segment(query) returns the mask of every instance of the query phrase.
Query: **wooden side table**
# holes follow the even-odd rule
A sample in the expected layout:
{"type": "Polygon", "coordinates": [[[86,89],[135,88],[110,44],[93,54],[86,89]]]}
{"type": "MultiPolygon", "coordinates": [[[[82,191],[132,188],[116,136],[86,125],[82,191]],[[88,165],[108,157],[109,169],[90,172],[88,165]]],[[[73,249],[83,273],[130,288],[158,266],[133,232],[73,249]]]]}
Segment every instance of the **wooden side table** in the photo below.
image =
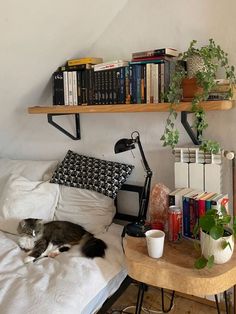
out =
{"type": "MultiPolygon", "coordinates": [[[[154,259],[148,256],[146,242],[146,238],[139,238],[131,237],[126,235],[123,241],[127,267],[129,276],[140,283],[138,298],[136,308],[136,313],[140,313],[141,309],[145,285],[150,285],[162,288],[162,300],[164,299],[163,294],[164,289],[173,290],[172,302],[174,298],[174,291],[197,296],[202,295],[215,295],[218,313],[220,313],[218,301],[216,294],[224,292],[226,298],[226,290],[230,288],[236,284],[236,253],[235,251],[230,261],[224,264],[218,265],[214,265],[211,269],[207,269],[198,270],[194,268],[194,263],[197,257],[197,253],[193,246],[193,242],[184,239],[179,243],[172,243],[166,240],[163,255],[160,259],[154,259]]],[[[166,311],[163,304],[163,311],[168,312],[171,307],[166,311]]],[[[226,307],[228,309],[227,300],[225,297],[226,307]]]]}

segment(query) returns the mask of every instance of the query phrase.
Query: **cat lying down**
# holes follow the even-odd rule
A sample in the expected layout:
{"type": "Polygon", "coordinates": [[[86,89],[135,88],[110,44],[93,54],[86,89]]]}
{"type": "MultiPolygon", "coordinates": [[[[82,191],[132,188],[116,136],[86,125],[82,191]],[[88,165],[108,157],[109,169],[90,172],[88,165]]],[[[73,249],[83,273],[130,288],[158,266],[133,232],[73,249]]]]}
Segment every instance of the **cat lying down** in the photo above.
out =
{"type": "Polygon", "coordinates": [[[68,251],[73,245],[80,244],[83,255],[90,258],[99,257],[104,257],[107,246],[104,241],[96,238],[82,227],[80,225],[65,221],[53,221],[45,223],[40,219],[29,218],[20,221],[17,231],[21,236],[19,240],[19,245],[23,250],[28,251],[26,258],[24,260],[25,263],[34,262],[38,259],[44,257],[54,257],[65,251],[68,251]]]}

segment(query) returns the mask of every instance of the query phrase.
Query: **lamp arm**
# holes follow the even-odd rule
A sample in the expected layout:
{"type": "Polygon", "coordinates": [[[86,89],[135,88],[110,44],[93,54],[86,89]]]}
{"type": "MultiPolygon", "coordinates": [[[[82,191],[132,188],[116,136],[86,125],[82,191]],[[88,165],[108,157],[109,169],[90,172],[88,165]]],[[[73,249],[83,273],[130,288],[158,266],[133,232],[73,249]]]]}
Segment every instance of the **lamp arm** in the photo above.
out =
{"type": "Polygon", "coordinates": [[[145,179],[144,186],[141,196],[138,216],[138,220],[140,221],[144,221],[146,218],[148,208],[150,193],[151,183],[152,173],[151,175],[147,175],[145,179]]]}
{"type": "Polygon", "coordinates": [[[146,218],[147,211],[148,209],[148,205],[149,201],[151,184],[152,172],[149,166],[144,153],[141,143],[139,135],[137,135],[137,136],[134,140],[138,145],[142,159],[143,164],[146,172],[146,176],[140,202],[140,207],[138,217],[139,221],[144,221],[146,218]]]}
{"type": "Polygon", "coordinates": [[[147,173],[148,174],[150,173],[152,177],[152,172],[149,166],[144,153],[141,143],[140,138],[138,135],[134,140],[138,145],[142,159],[144,166],[145,170],[147,173]]]}

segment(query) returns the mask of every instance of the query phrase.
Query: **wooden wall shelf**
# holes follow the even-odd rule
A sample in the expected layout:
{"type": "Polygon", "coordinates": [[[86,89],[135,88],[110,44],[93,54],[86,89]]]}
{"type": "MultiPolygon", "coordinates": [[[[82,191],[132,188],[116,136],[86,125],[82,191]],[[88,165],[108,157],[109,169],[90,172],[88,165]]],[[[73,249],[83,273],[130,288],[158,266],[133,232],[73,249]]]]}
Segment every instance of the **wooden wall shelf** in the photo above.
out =
{"type": "MultiPolygon", "coordinates": [[[[86,105],[66,106],[62,105],[52,106],[36,106],[28,108],[28,114],[47,114],[48,122],[50,124],[69,137],[74,140],[78,140],[81,138],[80,127],[80,113],[124,113],[147,112],[168,112],[170,103],[158,103],[156,104],[126,104],[104,105],[86,105]],[[70,133],[54,121],[53,118],[55,116],[60,116],[63,115],[75,115],[75,128],[76,134],[74,135],[70,133]]],[[[187,115],[191,110],[191,102],[182,102],[174,106],[177,111],[181,112],[181,121],[185,129],[189,135],[192,140],[194,144],[198,145],[199,143],[196,136],[193,131],[187,120],[187,115]]],[[[222,101],[206,101],[201,103],[202,107],[207,111],[220,110],[230,110],[233,106],[233,101],[227,100],[222,101]]]]}
{"type": "MultiPolygon", "coordinates": [[[[167,112],[169,109],[169,103],[158,103],[156,104],[127,104],[105,105],[91,105],[69,106],[37,106],[28,108],[28,114],[68,114],[91,113],[117,113],[148,112],[167,112]]],[[[233,105],[233,101],[227,100],[222,101],[208,101],[202,102],[202,106],[206,111],[217,110],[227,110],[231,109],[233,105]]],[[[182,102],[175,106],[176,111],[191,111],[191,102],[182,102]]]]}

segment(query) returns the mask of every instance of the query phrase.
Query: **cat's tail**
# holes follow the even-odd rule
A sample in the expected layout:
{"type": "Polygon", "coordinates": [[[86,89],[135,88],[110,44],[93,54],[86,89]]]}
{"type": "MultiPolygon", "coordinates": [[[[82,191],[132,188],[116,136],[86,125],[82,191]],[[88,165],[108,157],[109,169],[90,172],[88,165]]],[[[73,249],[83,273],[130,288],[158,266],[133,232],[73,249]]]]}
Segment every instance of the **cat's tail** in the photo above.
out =
{"type": "Polygon", "coordinates": [[[98,257],[104,257],[107,246],[105,242],[103,240],[96,238],[95,237],[91,235],[92,236],[88,237],[82,245],[81,250],[83,254],[87,257],[91,258],[98,257]]]}

